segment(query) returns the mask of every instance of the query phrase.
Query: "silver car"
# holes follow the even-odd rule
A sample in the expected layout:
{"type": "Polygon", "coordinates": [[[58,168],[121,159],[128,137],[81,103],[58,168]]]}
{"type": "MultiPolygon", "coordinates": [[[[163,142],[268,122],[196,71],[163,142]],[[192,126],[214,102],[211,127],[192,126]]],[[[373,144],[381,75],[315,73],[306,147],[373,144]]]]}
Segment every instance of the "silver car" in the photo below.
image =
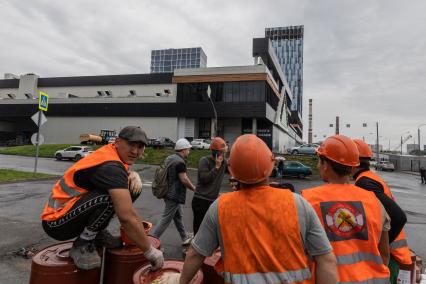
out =
{"type": "Polygon", "coordinates": [[[65,149],[56,151],[55,154],[55,158],[58,160],[67,159],[77,161],[93,152],[93,148],[86,146],[72,146],[65,149]]]}
{"type": "Polygon", "coordinates": [[[375,165],[375,169],[377,170],[388,171],[394,171],[395,169],[394,165],[392,165],[394,164],[388,161],[383,161],[375,165]]]}
{"type": "Polygon", "coordinates": [[[290,148],[286,151],[289,151],[287,152],[294,155],[299,154],[305,154],[312,155],[316,154],[316,149],[320,146],[316,144],[302,144],[302,145],[290,148]]]}

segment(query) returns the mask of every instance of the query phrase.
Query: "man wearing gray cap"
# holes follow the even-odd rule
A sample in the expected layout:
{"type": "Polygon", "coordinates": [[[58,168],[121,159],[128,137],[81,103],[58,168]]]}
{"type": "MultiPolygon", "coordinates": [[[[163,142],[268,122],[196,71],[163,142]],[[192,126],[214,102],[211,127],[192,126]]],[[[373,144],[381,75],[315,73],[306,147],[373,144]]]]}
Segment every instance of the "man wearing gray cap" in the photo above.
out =
{"type": "Polygon", "coordinates": [[[83,269],[90,269],[100,267],[101,260],[94,247],[103,246],[110,248],[122,246],[121,240],[112,236],[109,232],[105,230],[114,214],[115,213],[130,239],[143,251],[145,256],[151,263],[154,269],[162,268],[163,262],[163,255],[161,251],[156,249],[150,245],[139,217],[132,204],[140,195],[142,187],[142,183],[138,174],[129,170],[129,165],[134,164],[139,157],[143,154],[147,139],[145,132],[138,126],[127,126],[121,130],[114,144],[104,146],[74,164],[53,187],[48,201],[45,206],[41,216],[43,229],[50,237],[62,241],[75,238],[69,254],[78,268],[83,269]]]}

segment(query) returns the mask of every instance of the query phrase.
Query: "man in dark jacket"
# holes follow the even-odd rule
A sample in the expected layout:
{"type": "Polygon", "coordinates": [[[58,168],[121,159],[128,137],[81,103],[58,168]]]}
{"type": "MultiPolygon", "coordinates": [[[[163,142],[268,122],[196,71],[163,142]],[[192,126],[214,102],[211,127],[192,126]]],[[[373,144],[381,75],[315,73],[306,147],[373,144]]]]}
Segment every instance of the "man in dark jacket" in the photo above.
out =
{"type": "Polygon", "coordinates": [[[172,221],[173,220],[182,240],[182,245],[188,245],[192,237],[192,236],[186,232],[183,220],[183,213],[182,204],[185,204],[186,196],[186,189],[195,190],[195,187],[192,183],[187,175],[186,160],[190,152],[191,145],[186,139],[182,138],[177,141],[175,145],[175,149],[176,153],[167,157],[165,161],[166,168],[170,165],[168,172],[168,180],[169,190],[164,198],[165,208],[160,220],[158,222],[153,229],[151,235],[158,238],[162,235],[172,221]]]}
{"type": "Polygon", "coordinates": [[[422,184],[426,184],[426,170],[424,166],[421,166],[420,168],[421,182],[422,184]]]}
{"type": "Polygon", "coordinates": [[[212,140],[210,147],[211,155],[203,157],[200,159],[198,167],[198,180],[192,203],[193,217],[194,215],[193,226],[194,234],[196,234],[205,215],[208,209],[213,202],[218,197],[224,175],[228,164],[224,158],[227,148],[225,141],[221,137],[217,137],[212,140]]]}

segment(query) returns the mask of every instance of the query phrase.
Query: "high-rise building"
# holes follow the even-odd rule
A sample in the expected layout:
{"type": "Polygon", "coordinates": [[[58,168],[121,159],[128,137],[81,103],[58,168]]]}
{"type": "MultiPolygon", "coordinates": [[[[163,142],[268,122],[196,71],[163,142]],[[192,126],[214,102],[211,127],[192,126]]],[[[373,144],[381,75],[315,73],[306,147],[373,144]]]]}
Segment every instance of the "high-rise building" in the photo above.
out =
{"type": "Polygon", "coordinates": [[[202,48],[200,47],[194,48],[167,49],[159,50],[151,50],[151,73],[163,73],[172,72],[176,69],[193,68],[207,67],[207,57],[202,48]]]}
{"type": "Polygon", "coordinates": [[[291,109],[298,112],[301,117],[302,115],[303,101],[303,49],[304,27],[303,25],[301,26],[277,27],[265,28],[265,37],[270,39],[273,47],[279,60],[279,63],[290,87],[293,96],[291,109]]]}

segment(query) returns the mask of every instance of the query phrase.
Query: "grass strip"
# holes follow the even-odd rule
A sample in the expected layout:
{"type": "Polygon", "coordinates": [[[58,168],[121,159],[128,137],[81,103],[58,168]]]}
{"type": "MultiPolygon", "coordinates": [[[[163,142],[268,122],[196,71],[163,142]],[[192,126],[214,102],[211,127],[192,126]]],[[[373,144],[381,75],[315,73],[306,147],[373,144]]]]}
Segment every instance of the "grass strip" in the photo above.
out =
{"type": "Polygon", "coordinates": [[[55,177],[55,175],[40,173],[26,172],[14,170],[6,169],[0,169],[0,183],[8,182],[12,182],[30,180],[35,180],[42,179],[51,178],[55,177]]]}

